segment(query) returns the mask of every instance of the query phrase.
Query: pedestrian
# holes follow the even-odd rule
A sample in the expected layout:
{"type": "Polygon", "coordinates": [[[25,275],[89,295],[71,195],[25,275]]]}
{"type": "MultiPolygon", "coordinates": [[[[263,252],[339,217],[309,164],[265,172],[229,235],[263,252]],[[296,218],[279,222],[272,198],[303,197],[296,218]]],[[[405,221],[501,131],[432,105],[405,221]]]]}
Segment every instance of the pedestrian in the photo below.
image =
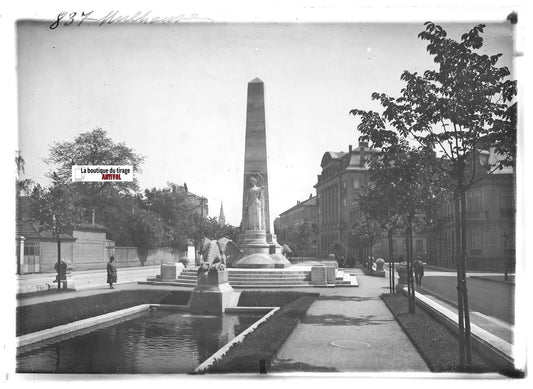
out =
{"type": "Polygon", "coordinates": [[[424,264],[420,257],[417,257],[413,264],[414,268],[415,277],[416,285],[420,287],[421,285],[421,281],[424,274],[424,264]]]}
{"type": "Polygon", "coordinates": [[[116,268],[114,264],[114,256],[111,256],[107,265],[107,282],[112,290],[113,289],[114,289],[112,284],[117,282],[117,272],[116,268]]]}

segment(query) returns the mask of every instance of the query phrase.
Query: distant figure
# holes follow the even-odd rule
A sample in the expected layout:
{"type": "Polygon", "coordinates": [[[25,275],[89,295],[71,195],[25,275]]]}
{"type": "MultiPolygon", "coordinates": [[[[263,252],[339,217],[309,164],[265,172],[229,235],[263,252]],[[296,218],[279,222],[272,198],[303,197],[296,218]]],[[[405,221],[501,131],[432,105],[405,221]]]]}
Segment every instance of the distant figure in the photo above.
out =
{"type": "Polygon", "coordinates": [[[415,277],[415,281],[417,286],[421,286],[421,281],[424,274],[424,264],[420,257],[417,257],[415,261],[413,263],[415,277]]]}
{"type": "Polygon", "coordinates": [[[116,268],[114,264],[114,256],[111,256],[107,265],[107,282],[112,290],[113,289],[114,289],[112,284],[117,282],[117,272],[116,268]]]}

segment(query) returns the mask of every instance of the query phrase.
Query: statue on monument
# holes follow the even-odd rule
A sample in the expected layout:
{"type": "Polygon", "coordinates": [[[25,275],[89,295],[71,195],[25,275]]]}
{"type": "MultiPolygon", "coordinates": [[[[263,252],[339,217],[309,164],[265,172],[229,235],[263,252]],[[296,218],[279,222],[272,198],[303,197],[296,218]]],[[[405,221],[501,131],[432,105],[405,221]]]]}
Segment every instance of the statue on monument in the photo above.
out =
{"type": "Polygon", "coordinates": [[[248,190],[246,199],[245,208],[245,231],[250,230],[264,230],[264,223],[263,200],[263,186],[259,187],[257,185],[257,179],[253,176],[249,178],[250,186],[248,190]]]}

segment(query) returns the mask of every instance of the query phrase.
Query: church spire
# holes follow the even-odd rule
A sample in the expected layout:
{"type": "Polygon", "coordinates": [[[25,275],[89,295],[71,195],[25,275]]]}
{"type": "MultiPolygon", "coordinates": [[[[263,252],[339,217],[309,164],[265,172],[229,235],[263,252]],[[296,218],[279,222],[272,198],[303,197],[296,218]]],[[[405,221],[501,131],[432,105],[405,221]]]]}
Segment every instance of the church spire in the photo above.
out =
{"type": "Polygon", "coordinates": [[[220,212],[219,217],[219,224],[220,226],[224,226],[226,224],[225,219],[225,217],[223,207],[223,203],[221,202],[220,212]]]}

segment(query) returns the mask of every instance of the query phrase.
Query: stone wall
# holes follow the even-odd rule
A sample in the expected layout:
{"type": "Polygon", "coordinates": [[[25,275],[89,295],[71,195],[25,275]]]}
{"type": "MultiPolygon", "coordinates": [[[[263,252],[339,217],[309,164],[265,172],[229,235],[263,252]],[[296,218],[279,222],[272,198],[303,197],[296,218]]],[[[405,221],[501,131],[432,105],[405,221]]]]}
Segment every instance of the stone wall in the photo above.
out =
{"type": "Polygon", "coordinates": [[[174,263],[179,262],[180,259],[187,257],[187,251],[175,250],[171,248],[165,247],[161,247],[154,250],[150,251],[146,259],[145,266],[159,265],[166,263],[174,263]]]}
{"type": "MultiPolygon", "coordinates": [[[[52,273],[56,271],[54,266],[57,262],[57,241],[40,241],[40,273],[52,273]]],[[[73,241],[67,242],[61,242],[61,256],[62,260],[68,260],[72,261],[74,252],[73,245],[73,241]]]]}

